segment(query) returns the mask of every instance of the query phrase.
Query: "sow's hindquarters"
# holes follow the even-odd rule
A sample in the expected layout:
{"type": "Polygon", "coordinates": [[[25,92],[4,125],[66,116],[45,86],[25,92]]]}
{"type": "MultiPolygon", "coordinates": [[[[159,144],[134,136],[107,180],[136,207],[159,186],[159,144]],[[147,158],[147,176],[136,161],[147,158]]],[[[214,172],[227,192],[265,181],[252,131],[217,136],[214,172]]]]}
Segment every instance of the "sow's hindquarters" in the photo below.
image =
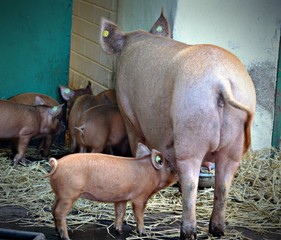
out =
{"type": "Polygon", "coordinates": [[[214,203],[209,226],[209,232],[213,235],[219,237],[224,235],[226,202],[232,181],[243,155],[249,148],[251,141],[251,128],[255,112],[256,98],[254,85],[245,67],[233,54],[217,46],[204,44],[198,45],[188,45],[166,37],[161,37],[142,31],[134,31],[126,34],[115,24],[103,18],[101,25],[101,46],[107,53],[116,55],[118,63],[116,85],[116,92],[120,109],[124,118],[132,152],[135,153],[137,141],[141,141],[162,152],[178,171],[183,197],[183,209],[180,239],[185,240],[197,238],[196,207],[197,188],[201,164],[205,160],[205,156],[212,154],[212,160],[216,165],[214,203]]]}

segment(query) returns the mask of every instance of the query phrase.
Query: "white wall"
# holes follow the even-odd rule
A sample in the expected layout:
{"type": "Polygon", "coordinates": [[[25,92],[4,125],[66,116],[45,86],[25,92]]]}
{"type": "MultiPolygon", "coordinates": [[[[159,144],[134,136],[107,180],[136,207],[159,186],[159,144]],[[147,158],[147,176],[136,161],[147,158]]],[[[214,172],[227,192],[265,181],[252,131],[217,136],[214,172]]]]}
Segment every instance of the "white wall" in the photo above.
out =
{"type": "Polygon", "coordinates": [[[276,80],[281,21],[281,0],[237,0],[233,1],[221,0],[156,0],[152,1],[148,0],[118,0],[118,13],[117,22],[125,32],[137,29],[149,30],[151,26],[158,17],[160,9],[164,5],[168,19],[172,26],[174,39],[191,44],[207,43],[217,45],[227,49],[235,54],[246,66],[255,84],[257,95],[257,110],[253,127],[252,136],[252,145],[253,149],[258,149],[271,146],[271,140],[272,136],[276,80]]]}
{"type": "Polygon", "coordinates": [[[190,44],[207,43],[218,45],[231,51],[245,64],[255,84],[257,93],[257,111],[254,123],[252,137],[252,147],[255,149],[266,147],[270,147],[272,134],[274,110],[275,90],[280,33],[281,21],[281,0],[237,0],[233,1],[217,0],[179,0],[176,16],[174,23],[174,39],[190,44]]]}
{"type": "Polygon", "coordinates": [[[174,39],[190,44],[208,43],[217,45],[227,49],[235,54],[246,66],[255,84],[257,95],[257,109],[252,134],[252,145],[253,149],[258,149],[271,146],[273,126],[276,81],[281,22],[281,0],[190,0],[118,0],[118,11],[117,22],[125,32],[140,29],[149,30],[151,26],[158,17],[161,7],[164,6],[168,19],[172,26],[174,39]]]}

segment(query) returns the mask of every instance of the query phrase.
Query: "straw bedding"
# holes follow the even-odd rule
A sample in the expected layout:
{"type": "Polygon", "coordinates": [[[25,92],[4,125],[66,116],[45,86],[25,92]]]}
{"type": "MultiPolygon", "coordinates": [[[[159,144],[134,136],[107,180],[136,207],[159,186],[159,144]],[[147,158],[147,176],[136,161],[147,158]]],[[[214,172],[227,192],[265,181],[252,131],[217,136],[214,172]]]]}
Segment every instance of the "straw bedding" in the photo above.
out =
{"type": "MultiPolygon", "coordinates": [[[[248,239],[234,228],[241,227],[260,232],[268,232],[272,231],[281,234],[281,161],[278,152],[271,149],[260,151],[253,151],[246,154],[239,170],[235,177],[228,200],[226,219],[227,227],[226,236],[221,239],[248,239]]],[[[21,206],[29,210],[29,217],[20,219],[20,223],[27,225],[46,226],[54,227],[51,212],[51,207],[54,197],[47,179],[41,177],[46,174],[49,168],[47,160],[34,161],[26,167],[18,166],[15,168],[11,167],[7,149],[0,149],[0,166],[1,170],[0,181],[0,207],[11,205],[21,206]]],[[[152,198],[147,205],[145,213],[145,224],[148,236],[143,239],[165,239],[179,236],[179,231],[182,211],[181,206],[181,195],[176,187],[170,187],[161,191],[152,198]]],[[[77,229],[88,223],[94,223],[101,224],[98,220],[105,219],[110,220],[114,220],[114,211],[113,204],[98,203],[83,199],[79,199],[73,207],[67,218],[67,224],[70,229],[77,229]]],[[[213,196],[213,187],[198,191],[196,211],[198,226],[198,237],[206,239],[213,239],[208,233],[208,228],[209,218],[212,210],[213,196]]],[[[135,222],[130,204],[128,204],[125,220],[135,229],[135,222]]],[[[134,230],[128,240],[140,239],[134,230]]],[[[31,148],[27,151],[27,156],[36,155],[35,150],[31,148]]],[[[52,150],[52,154],[56,155],[55,150],[52,150]]],[[[107,225],[109,234],[111,234],[107,225]]]]}

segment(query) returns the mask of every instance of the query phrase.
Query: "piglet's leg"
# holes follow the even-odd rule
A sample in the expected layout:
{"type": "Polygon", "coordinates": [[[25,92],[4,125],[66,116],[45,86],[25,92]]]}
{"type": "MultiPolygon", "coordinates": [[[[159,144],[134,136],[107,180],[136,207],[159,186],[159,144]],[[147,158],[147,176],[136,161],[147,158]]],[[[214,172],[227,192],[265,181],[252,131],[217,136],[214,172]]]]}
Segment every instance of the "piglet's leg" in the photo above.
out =
{"type": "Polygon", "coordinates": [[[49,155],[50,151],[53,141],[53,140],[52,136],[47,136],[43,138],[42,139],[38,148],[39,152],[43,157],[47,157],[49,155]]]}
{"type": "Polygon", "coordinates": [[[146,234],[146,232],[144,226],[144,213],[146,201],[145,203],[142,201],[133,201],[132,203],[134,215],[137,222],[137,228],[140,236],[142,236],[146,234]]]}
{"type": "Polygon", "coordinates": [[[18,144],[18,152],[15,156],[13,160],[13,164],[14,168],[22,159],[23,164],[25,164],[25,159],[24,154],[26,150],[28,144],[30,140],[30,137],[23,137],[19,139],[18,144]]]}
{"type": "Polygon", "coordinates": [[[72,199],[56,199],[54,204],[53,207],[52,212],[57,230],[61,239],[65,240],[69,240],[70,239],[67,231],[66,217],[71,208],[73,204],[73,203],[72,199]]]}
{"type": "Polygon", "coordinates": [[[86,153],[87,152],[87,148],[84,146],[80,145],[79,150],[80,153],[86,153]]]}
{"type": "Polygon", "coordinates": [[[116,216],[114,225],[116,230],[119,234],[122,234],[122,228],[124,216],[126,212],[126,203],[128,202],[124,201],[126,202],[119,202],[115,203],[115,212],[116,216]]]}

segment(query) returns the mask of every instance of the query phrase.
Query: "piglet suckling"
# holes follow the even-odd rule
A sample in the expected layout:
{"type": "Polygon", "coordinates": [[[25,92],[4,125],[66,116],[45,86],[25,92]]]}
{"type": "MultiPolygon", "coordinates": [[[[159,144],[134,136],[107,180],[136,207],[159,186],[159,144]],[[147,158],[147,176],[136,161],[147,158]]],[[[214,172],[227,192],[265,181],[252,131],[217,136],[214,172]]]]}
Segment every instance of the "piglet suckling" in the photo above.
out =
{"type": "Polygon", "coordinates": [[[79,152],[85,152],[89,151],[95,153],[101,153],[108,147],[118,147],[121,156],[125,156],[129,151],[130,147],[129,146],[127,134],[123,119],[120,113],[118,106],[116,105],[101,104],[97,106],[90,108],[81,115],[77,125],[76,140],[79,146],[79,152]]]}
{"type": "Polygon", "coordinates": [[[81,126],[79,124],[80,118],[83,113],[90,108],[101,104],[116,105],[117,105],[116,95],[114,90],[106,90],[96,95],[91,95],[87,94],[77,97],[70,112],[69,111],[68,126],[71,142],[71,152],[73,152],[77,151],[78,147],[76,139],[76,127],[77,127],[81,126]]]}
{"type": "MultiPolygon", "coordinates": [[[[8,99],[10,102],[22,104],[35,106],[38,105],[45,105],[50,107],[54,107],[59,105],[58,101],[55,99],[47,95],[39,93],[33,92],[28,92],[24,93],[18,94],[8,99]]],[[[37,152],[41,154],[44,158],[48,156],[50,152],[51,146],[56,136],[57,137],[65,129],[65,125],[64,125],[62,120],[63,116],[63,111],[60,111],[60,113],[57,117],[60,121],[61,122],[61,126],[56,133],[52,132],[51,134],[45,135],[44,136],[41,140],[37,148],[37,152]]]]}
{"type": "Polygon", "coordinates": [[[135,218],[137,222],[137,228],[140,235],[145,234],[144,222],[143,222],[145,206],[149,198],[155,193],[176,181],[176,176],[161,153],[155,150],[150,151],[145,145],[139,143],[136,158],[128,158],[96,153],[78,153],[68,155],[58,160],[50,158],[51,171],[46,177],[50,177],[50,183],[53,191],[56,195],[52,210],[56,228],[59,234],[62,239],[69,239],[66,222],[66,216],[72,207],[74,202],[79,198],[86,198],[94,201],[105,202],[111,202],[115,204],[115,228],[121,234],[123,219],[125,214],[127,201],[131,201],[133,208],[135,218]]]}
{"type": "MultiPolygon", "coordinates": [[[[18,143],[17,148],[17,152],[13,160],[13,166],[17,165],[21,160],[25,165],[25,152],[28,144],[31,138],[36,137],[40,137],[48,135],[57,133],[61,127],[60,121],[58,117],[61,113],[62,109],[62,105],[51,107],[46,106],[42,105],[33,106],[15,103],[5,100],[0,100],[0,109],[1,113],[0,118],[0,139],[6,139],[17,140],[18,143]]],[[[39,102],[43,100],[38,96],[35,100],[39,102]]]]}

